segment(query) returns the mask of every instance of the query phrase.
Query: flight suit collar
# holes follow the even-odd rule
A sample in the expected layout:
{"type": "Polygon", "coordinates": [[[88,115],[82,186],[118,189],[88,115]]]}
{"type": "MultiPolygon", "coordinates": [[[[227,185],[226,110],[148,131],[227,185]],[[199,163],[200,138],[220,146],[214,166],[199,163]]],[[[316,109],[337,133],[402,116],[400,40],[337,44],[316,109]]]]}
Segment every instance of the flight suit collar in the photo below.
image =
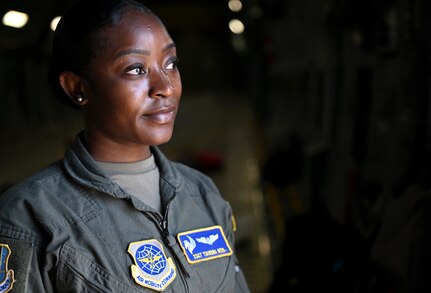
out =
{"type": "MultiPolygon", "coordinates": [[[[84,136],[83,131],[77,135],[75,140],[66,152],[63,163],[67,173],[77,182],[85,186],[108,194],[118,198],[126,198],[131,197],[119,185],[112,181],[106,173],[98,167],[95,161],[84,146],[83,141],[84,136]]],[[[151,145],[151,151],[155,158],[156,164],[158,166],[160,175],[160,189],[162,196],[162,201],[167,202],[173,198],[176,189],[180,188],[182,180],[178,171],[174,168],[170,162],[157,147],[151,145]]]]}

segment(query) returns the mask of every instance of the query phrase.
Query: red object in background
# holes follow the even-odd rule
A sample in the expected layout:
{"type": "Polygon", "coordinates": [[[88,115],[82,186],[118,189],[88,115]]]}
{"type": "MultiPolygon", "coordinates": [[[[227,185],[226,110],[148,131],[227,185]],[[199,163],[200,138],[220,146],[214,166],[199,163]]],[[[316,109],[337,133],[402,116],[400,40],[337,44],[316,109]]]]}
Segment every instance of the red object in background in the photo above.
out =
{"type": "Polygon", "coordinates": [[[224,157],[220,154],[216,152],[206,151],[196,151],[198,152],[191,153],[189,159],[189,164],[193,167],[203,172],[215,171],[220,169],[223,165],[224,161],[224,157]]]}

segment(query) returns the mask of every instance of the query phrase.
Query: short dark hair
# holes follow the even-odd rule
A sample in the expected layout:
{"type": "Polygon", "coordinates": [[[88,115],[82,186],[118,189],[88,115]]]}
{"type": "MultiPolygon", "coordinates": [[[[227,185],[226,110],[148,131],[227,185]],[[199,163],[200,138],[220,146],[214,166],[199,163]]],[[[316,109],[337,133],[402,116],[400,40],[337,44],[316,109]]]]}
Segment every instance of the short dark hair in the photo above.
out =
{"type": "Polygon", "coordinates": [[[122,12],[127,8],[134,9],[148,13],[153,14],[150,9],[141,3],[131,0],[80,0],[68,9],[62,16],[55,31],[52,46],[52,56],[51,63],[48,75],[56,97],[62,102],[75,108],[79,108],[66,94],[59,83],[58,76],[65,71],[70,71],[85,77],[85,73],[86,67],[97,52],[103,49],[104,44],[102,34],[100,34],[100,30],[114,25],[120,21],[122,16],[122,12]]]}

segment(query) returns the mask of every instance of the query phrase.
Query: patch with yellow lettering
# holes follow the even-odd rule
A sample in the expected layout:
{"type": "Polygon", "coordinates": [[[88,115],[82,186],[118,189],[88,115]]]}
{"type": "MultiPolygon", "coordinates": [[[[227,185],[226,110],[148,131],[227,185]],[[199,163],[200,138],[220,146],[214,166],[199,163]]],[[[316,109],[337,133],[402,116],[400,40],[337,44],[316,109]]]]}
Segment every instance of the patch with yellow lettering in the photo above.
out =
{"type": "Polygon", "coordinates": [[[166,258],[163,247],[160,242],[154,239],[129,243],[128,253],[133,257],[135,264],[131,266],[131,270],[132,276],[137,284],[158,291],[162,291],[176,278],[176,269],[171,258],[166,258]]]}
{"type": "Polygon", "coordinates": [[[221,226],[211,226],[213,227],[204,228],[180,233],[177,235],[179,243],[189,263],[193,264],[198,262],[207,261],[217,258],[228,256],[232,254],[232,250],[225,236],[221,226]]]}
{"type": "Polygon", "coordinates": [[[14,271],[8,269],[9,255],[10,257],[11,251],[7,244],[0,244],[0,293],[3,293],[8,292],[12,289],[14,281],[14,271]]]}

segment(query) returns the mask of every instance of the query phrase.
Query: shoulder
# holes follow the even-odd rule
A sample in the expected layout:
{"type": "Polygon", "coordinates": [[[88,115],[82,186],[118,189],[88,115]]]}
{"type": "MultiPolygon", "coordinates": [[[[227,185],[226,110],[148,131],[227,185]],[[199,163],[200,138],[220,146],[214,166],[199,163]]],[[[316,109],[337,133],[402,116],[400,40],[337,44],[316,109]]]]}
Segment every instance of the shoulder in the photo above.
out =
{"type": "Polygon", "coordinates": [[[177,162],[172,162],[172,164],[181,175],[184,183],[189,189],[195,190],[201,192],[210,192],[220,194],[218,189],[211,178],[207,175],[203,173],[184,164],[177,162]]]}
{"type": "Polygon", "coordinates": [[[152,152],[155,156],[156,162],[160,172],[160,176],[168,182],[173,186],[177,188],[183,189],[187,189],[191,192],[207,193],[208,192],[220,194],[217,188],[210,177],[197,170],[190,167],[182,163],[170,160],[163,154],[161,150],[156,147],[152,147],[152,152]]]}
{"type": "Polygon", "coordinates": [[[0,197],[0,227],[13,227],[36,234],[51,233],[56,229],[69,224],[90,211],[84,207],[88,205],[83,192],[78,192],[79,186],[73,182],[64,170],[62,163],[59,161],[27,178],[5,191],[0,197]]]}
{"type": "MultiPolygon", "coordinates": [[[[199,171],[181,163],[173,162],[173,167],[182,175],[182,182],[178,189],[178,194],[182,195],[186,194],[191,197],[196,204],[202,209],[213,215],[217,218],[220,216],[230,218],[231,212],[231,207],[228,201],[222,195],[212,179],[207,175],[199,171]]],[[[224,221],[217,221],[219,222],[225,222],[224,221]]]]}
{"type": "Polygon", "coordinates": [[[13,208],[19,208],[19,206],[13,206],[18,201],[37,201],[42,196],[49,194],[53,186],[57,185],[60,180],[62,180],[63,175],[62,169],[59,163],[57,162],[14,185],[5,191],[0,197],[0,210],[3,210],[13,208]]]}

